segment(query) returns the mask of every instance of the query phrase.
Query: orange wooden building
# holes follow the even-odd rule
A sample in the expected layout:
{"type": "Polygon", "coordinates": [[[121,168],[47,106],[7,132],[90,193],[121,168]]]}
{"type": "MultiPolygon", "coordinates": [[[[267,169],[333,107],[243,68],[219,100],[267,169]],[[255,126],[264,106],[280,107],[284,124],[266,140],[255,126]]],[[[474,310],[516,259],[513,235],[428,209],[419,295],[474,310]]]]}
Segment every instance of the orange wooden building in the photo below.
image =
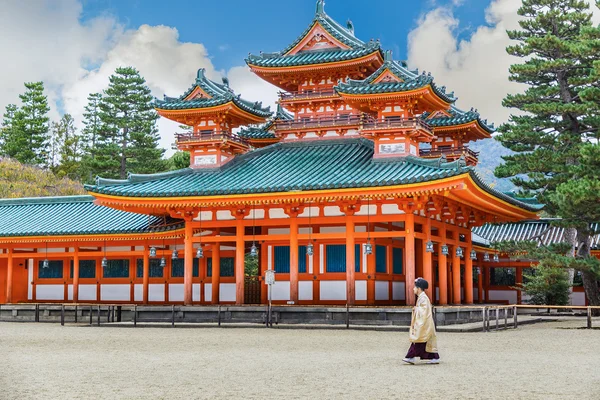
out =
{"type": "Polygon", "coordinates": [[[90,196],[37,199],[0,200],[0,302],[72,301],[76,302],[218,304],[266,303],[267,290],[262,277],[268,268],[277,272],[272,294],[274,303],[383,305],[414,304],[413,281],[419,275],[433,283],[428,294],[438,304],[471,304],[474,300],[507,301],[490,295],[480,275],[492,267],[484,237],[474,244],[471,229],[492,223],[534,220],[540,207],[493,190],[473,170],[479,155],[468,148],[469,142],[490,137],[493,128],[474,111],[461,111],[453,105],[455,97],[429,75],[410,70],[374,41],[364,42],[355,36],[351,22],[344,27],[325,14],[323,1],[319,0],[314,18],[302,34],[281,52],[250,55],[246,61],[252,72],[282,89],[275,113],[234,93],[227,84],[210,81],[200,69],[193,85],[180,97],[156,100],[156,111],[164,117],[192,127],[191,132],[177,135],[177,146],[191,154],[190,168],[152,175],[131,175],[125,180],[98,179],[95,185],[86,186],[90,196]],[[245,258],[258,257],[258,277],[245,276],[245,258]]]}

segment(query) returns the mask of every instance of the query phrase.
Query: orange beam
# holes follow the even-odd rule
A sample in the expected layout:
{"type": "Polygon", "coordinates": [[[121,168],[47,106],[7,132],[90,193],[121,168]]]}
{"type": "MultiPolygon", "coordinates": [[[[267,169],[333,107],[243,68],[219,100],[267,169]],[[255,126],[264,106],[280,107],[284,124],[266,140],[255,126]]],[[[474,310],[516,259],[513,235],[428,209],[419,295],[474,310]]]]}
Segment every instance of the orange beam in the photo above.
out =
{"type": "Polygon", "coordinates": [[[298,273],[299,275],[298,266],[298,262],[299,258],[298,253],[298,220],[296,216],[292,215],[290,219],[290,233],[289,237],[290,249],[290,300],[294,302],[294,304],[298,304],[298,273]]]}
{"type": "Polygon", "coordinates": [[[220,304],[220,295],[219,297],[220,289],[220,244],[212,245],[212,277],[211,281],[212,285],[212,304],[220,304]]]}
{"type": "Polygon", "coordinates": [[[355,305],[355,256],[356,258],[355,249],[355,229],[353,215],[348,215],[346,222],[346,274],[347,296],[347,304],[351,305],[355,305]]]}
{"type": "Polygon", "coordinates": [[[424,234],[422,250],[423,252],[423,278],[429,283],[429,287],[426,291],[427,296],[429,297],[432,302],[435,302],[434,292],[433,271],[432,257],[432,253],[426,251],[426,241],[430,240],[431,224],[431,219],[427,218],[427,221],[423,228],[424,228],[424,234]]]}
{"type": "Polygon", "coordinates": [[[13,274],[13,265],[14,267],[13,258],[13,249],[9,248],[7,251],[8,255],[7,269],[6,296],[6,302],[10,304],[11,302],[12,304],[13,274]]]}
{"type": "Polygon", "coordinates": [[[191,305],[193,297],[192,294],[193,264],[193,244],[192,240],[193,234],[193,228],[189,221],[186,221],[185,228],[184,251],[184,305],[191,305]]]}
{"type": "Polygon", "coordinates": [[[236,221],[236,225],[235,248],[236,246],[235,255],[235,269],[236,291],[236,304],[240,305],[244,304],[244,288],[245,284],[244,257],[245,256],[244,251],[244,229],[242,217],[238,217],[236,221]]]}

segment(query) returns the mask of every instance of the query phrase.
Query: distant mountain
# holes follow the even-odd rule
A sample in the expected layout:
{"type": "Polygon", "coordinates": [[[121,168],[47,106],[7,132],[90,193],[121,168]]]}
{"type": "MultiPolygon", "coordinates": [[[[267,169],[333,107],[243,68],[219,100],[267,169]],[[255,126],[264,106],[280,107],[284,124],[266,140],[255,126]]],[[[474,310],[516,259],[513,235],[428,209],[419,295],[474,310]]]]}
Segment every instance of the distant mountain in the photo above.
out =
{"type": "Polygon", "coordinates": [[[497,141],[493,139],[485,139],[469,144],[469,148],[479,152],[479,161],[475,169],[485,181],[497,190],[505,192],[515,190],[516,188],[510,181],[509,179],[494,177],[494,169],[504,161],[500,158],[506,155],[510,155],[512,151],[504,147],[497,141]]]}

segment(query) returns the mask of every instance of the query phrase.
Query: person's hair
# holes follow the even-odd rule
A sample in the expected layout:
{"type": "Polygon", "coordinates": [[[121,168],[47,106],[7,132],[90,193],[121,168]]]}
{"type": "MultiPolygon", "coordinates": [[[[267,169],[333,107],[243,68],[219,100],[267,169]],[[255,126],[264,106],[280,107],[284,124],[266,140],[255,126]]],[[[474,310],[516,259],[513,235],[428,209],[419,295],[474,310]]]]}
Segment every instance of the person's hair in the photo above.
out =
{"type": "Polygon", "coordinates": [[[422,288],[420,289],[424,290],[428,289],[429,285],[427,281],[424,279],[420,277],[415,280],[415,286],[418,288],[422,288]]]}

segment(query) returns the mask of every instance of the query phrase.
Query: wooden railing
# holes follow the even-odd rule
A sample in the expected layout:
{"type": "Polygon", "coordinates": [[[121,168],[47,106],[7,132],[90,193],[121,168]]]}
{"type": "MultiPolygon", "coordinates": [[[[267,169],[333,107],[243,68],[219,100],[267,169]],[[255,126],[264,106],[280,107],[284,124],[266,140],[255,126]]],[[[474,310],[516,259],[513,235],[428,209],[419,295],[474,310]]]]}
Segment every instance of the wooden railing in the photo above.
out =
{"type": "Polygon", "coordinates": [[[175,133],[177,143],[190,142],[200,141],[223,140],[229,140],[244,144],[248,144],[247,140],[234,133],[226,131],[216,131],[209,130],[205,131],[185,133],[175,133]]]}
{"type": "Polygon", "coordinates": [[[278,130],[289,130],[311,128],[329,127],[338,126],[358,126],[363,119],[358,115],[341,115],[333,117],[325,117],[295,120],[279,120],[275,122],[276,128],[278,130]]]}
{"type": "Polygon", "coordinates": [[[451,156],[460,157],[462,154],[466,157],[478,158],[479,152],[476,152],[470,149],[466,146],[459,147],[451,147],[431,149],[421,149],[419,153],[421,157],[439,157],[443,155],[447,156],[451,156]]]}
{"type": "Polygon", "coordinates": [[[329,97],[336,96],[336,92],[332,89],[325,89],[321,90],[311,90],[301,91],[283,92],[279,92],[280,99],[283,101],[290,101],[306,99],[312,98],[329,97]]]}
{"type": "Polygon", "coordinates": [[[432,130],[431,126],[424,121],[419,118],[397,118],[375,119],[370,118],[366,119],[362,126],[364,130],[373,130],[395,128],[406,128],[421,129],[426,131],[432,134],[432,130]]]}

